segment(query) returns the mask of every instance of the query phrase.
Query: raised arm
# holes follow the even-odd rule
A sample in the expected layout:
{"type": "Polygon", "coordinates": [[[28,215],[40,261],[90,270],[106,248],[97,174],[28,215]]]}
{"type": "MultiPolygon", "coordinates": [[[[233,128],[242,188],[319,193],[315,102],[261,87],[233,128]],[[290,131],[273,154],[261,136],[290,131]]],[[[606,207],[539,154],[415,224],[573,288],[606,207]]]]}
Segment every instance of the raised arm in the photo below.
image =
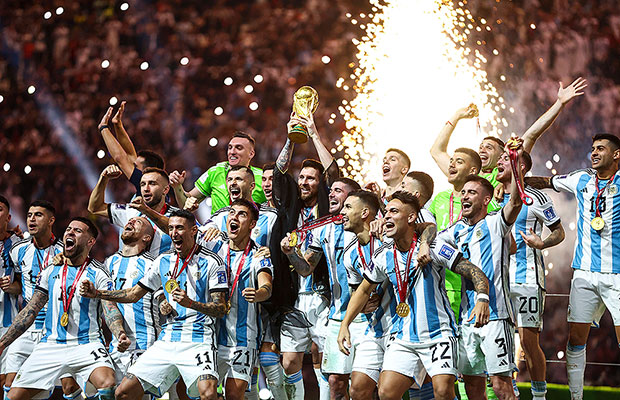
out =
{"type": "Polygon", "coordinates": [[[524,150],[530,153],[535,143],[542,135],[553,123],[566,104],[576,97],[584,94],[583,90],[587,87],[587,81],[580,77],[564,89],[562,86],[562,82],[559,82],[558,99],[542,116],[538,118],[530,128],[524,133],[523,137],[524,145],[523,143],[524,150]]]}
{"type": "Polygon", "coordinates": [[[120,106],[116,113],[112,119],[112,122],[114,126],[118,141],[122,148],[133,165],[137,158],[137,153],[133,144],[128,134],[123,125],[122,118],[124,111],[126,101],[122,101],[120,106]]]}
{"type": "Polygon", "coordinates": [[[169,217],[161,214],[151,208],[146,204],[141,196],[136,196],[129,204],[130,207],[138,210],[154,223],[162,232],[168,232],[169,217]]]}
{"type": "Polygon", "coordinates": [[[510,198],[509,202],[501,209],[505,220],[508,225],[512,225],[516,220],[523,204],[523,202],[520,196],[518,181],[521,187],[524,187],[522,169],[520,168],[523,149],[521,145],[517,151],[518,155],[517,160],[517,176],[513,176],[514,183],[511,185],[510,198]]]}
{"type": "Polygon", "coordinates": [[[106,290],[97,290],[92,281],[84,280],[80,286],[80,295],[89,298],[98,298],[109,301],[120,303],[134,303],[141,299],[147,292],[147,290],[139,284],[123,290],[114,290],[110,291],[106,290]]]}
{"type": "Polygon", "coordinates": [[[105,192],[109,179],[117,179],[122,173],[118,166],[114,165],[110,165],[102,171],[99,179],[90,196],[88,204],[88,211],[93,214],[99,216],[108,217],[108,205],[105,201],[105,192]]]}
{"type": "MultiPolygon", "coordinates": [[[[288,171],[294,148],[294,143],[287,138],[285,144],[278,157],[276,161],[276,165],[280,172],[285,173],[288,171]]],[[[291,124],[290,120],[288,124],[291,124]]]]}
{"type": "Polygon", "coordinates": [[[48,295],[40,290],[35,290],[31,299],[15,318],[5,334],[0,339],[0,354],[15,340],[21,336],[34,322],[38,314],[46,304],[48,300],[48,295]]]}
{"type": "Polygon", "coordinates": [[[106,324],[112,333],[117,339],[119,341],[118,350],[121,352],[123,352],[130,346],[131,342],[128,338],[124,329],[123,323],[124,319],[117,306],[115,303],[108,301],[102,300],[102,307],[103,307],[106,324]]]}
{"type": "Polygon", "coordinates": [[[307,250],[303,256],[298,247],[290,247],[290,234],[288,234],[281,240],[281,248],[284,254],[286,254],[292,265],[298,274],[305,277],[311,275],[320,260],[322,256],[322,252],[316,252],[310,249],[307,250]]]}
{"type": "Polygon", "coordinates": [[[352,344],[348,327],[357,316],[363,309],[377,285],[368,281],[367,279],[364,279],[352,295],[349,301],[346,312],[341,325],[337,340],[341,352],[349,356],[350,351],[349,350],[352,344]]]}
{"type": "Polygon", "coordinates": [[[306,119],[300,118],[307,127],[308,127],[309,135],[317,152],[320,161],[326,172],[328,186],[341,174],[337,165],[337,164],[331,154],[322,141],[317,129],[312,114],[306,119]]]}
{"type": "Polygon", "coordinates": [[[448,144],[451,136],[459,120],[465,118],[473,118],[477,112],[473,105],[471,105],[457,110],[454,114],[445,124],[438,135],[430,150],[431,155],[444,175],[448,176],[449,174],[448,170],[450,162],[450,157],[447,151],[448,144]]]}
{"type": "Polygon", "coordinates": [[[131,176],[135,167],[134,162],[127,153],[113,134],[109,127],[110,118],[112,113],[112,107],[109,107],[106,113],[103,117],[98,126],[99,131],[101,134],[107,149],[115,162],[120,168],[123,174],[129,179],[131,176]]]}

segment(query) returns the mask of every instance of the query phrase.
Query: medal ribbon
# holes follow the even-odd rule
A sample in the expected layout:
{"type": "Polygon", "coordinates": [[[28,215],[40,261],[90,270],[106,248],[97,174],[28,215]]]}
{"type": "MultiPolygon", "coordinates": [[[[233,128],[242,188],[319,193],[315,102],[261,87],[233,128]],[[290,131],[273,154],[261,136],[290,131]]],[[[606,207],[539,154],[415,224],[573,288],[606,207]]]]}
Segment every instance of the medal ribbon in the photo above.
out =
{"type": "Polygon", "coordinates": [[[44,263],[42,259],[38,254],[36,246],[35,247],[35,252],[34,250],[35,256],[36,256],[39,263],[39,266],[40,272],[47,268],[49,260],[50,253],[53,252],[53,245],[55,241],[55,236],[52,234],[50,247],[49,245],[47,253],[44,263]]]}
{"type": "Polygon", "coordinates": [[[370,258],[369,263],[366,263],[364,256],[363,249],[361,245],[358,240],[358,251],[361,262],[364,269],[365,270],[371,270],[372,259],[372,255],[374,252],[374,241],[372,237],[370,239],[370,258]]]}
{"type": "Polygon", "coordinates": [[[596,181],[595,179],[596,184],[595,189],[596,187],[597,194],[595,202],[595,212],[596,217],[600,217],[601,216],[601,212],[599,206],[602,195],[612,182],[613,181],[613,177],[609,179],[609,180],[603,189],[599,189],[599,179],[597,174],[596,176],[596,181]]]}
{"type": "Polygon", "coordinates": [[[78,271],[74,280],[71,286],[69,293],[67,294],[66,284],[66,280],[68,268],[68,264],[66,263],[64,264],[61,282],[61,296],[63,307],[64,313],[68,313],[69,307],[73,297],[78,283],[81,276],[86,269],[86,267],[90,259],[88,256],[78,271]]]}
{"type": "Polygon", "coordinates": [[[400,300],[401,303],[405,303],[408,290],[409,272],[411,262],[416,244],[417,244],[417,234],[414,233],[411,245],[407,256],[404,275],[404,278],[401,276],[399,268],[398,259],[398,251],[394,243],[394,262],[395,272],[397,283],[397,287],[400,300]]]}
{"type": "MultiPolygon", "coordinates": [[[[449,203],[449,224],[452,225],[454,221],[453,219],[454,207],[454,193],[452,193],[450,194],[449,203]]],[[[462,218],[462,208],[459,213],[458,218],[457,220],[462,218]]]]}
{"type": "Polygon", "coordinates": [[[524,190],[521,180],[519,178],[519,173],[517,168],[518,162],[518,155],[517,150],[509,146],[508,150],[513,177],[518,189],[520,197],[523,203],[529,206],[533,204],[533,200],[531,196],[527,195],[524,190]]]}
{"type": "MultiPolygon", "coordinates": [[[[249,253],[251,245],[251,241],[249,239],[245,249],[240,261],[233,284],[232,284],[230,297],[232,298],[233,294],[235,290],[246,258],[249,253]]],[[[227,256],[228,274],[229,283],[230,281],[230,275],[232,271],[231,258],[231,253],[230,246],[229,244],[227,256]]]]}
{"type": "Polygon", "coordinates": [[[309,231],[328,224],[332,222],[337,222],[342,221],[342,217],[341,213],[336,215],[331,215],[316,219],[304,224],[300,227],[292,231],[300,234],[300,239],[298,243],[304,242],[305,238],[305,234],[309,231]]]}
{"type": "Polygon", "coordinates": [[[175,281],[186,268],[187,267],[189,262],[197,248],[197,243],[195,243],[189,254],[183,263],[181,269],[177,272],[180,256],[181,255],[177,255],[177,258],[171,279],[175,281]]]}

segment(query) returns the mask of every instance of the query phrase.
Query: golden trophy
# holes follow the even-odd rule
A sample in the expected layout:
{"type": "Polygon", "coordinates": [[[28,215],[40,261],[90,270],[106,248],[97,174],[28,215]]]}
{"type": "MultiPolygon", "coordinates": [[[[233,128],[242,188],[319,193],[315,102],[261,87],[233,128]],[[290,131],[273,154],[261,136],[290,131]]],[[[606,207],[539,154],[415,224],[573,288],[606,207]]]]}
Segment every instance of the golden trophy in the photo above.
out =
{"type": "MultiPolygon", "coordinates": [[[[318,106],[318,94],[315,89],[309,86],[303,86],[296,91],[293,98],[293,112],[298,116],[305,118],[310,117],[316,110],[318,106]]],[[[308,128],[301,124],[295,124],[288,133],[288,137],[292,142],[301,144],[308,141],[308,128]]]]}

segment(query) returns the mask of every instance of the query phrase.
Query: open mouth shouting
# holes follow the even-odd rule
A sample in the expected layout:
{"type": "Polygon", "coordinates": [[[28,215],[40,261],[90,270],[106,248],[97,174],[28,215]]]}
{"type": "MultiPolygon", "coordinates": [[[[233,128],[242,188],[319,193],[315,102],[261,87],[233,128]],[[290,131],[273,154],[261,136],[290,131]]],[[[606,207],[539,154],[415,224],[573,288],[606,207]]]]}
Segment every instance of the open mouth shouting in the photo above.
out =
{"type": "Polygon", "coordinates": [[[240,226],[239,222],[233,219],[231,219],[228,224],[228,231],[229,235],[236,236],[239,232],[240,226]]]}
{"type": "Polygon", "coordinates": [[[64,242],[64,248],[65,252],[70,253],[76,248],[76,238],[73,236],[66,236],[64,242]]]}
{"type": "Polygon", "coordinates": [[[181,252],[182,248],[184,242],[180,234],[179,236],[175,237],[172,238],[172,242],[177,252],[181,252]]]}
{"type": "Polygon", "coordinates": [[[391,166],[387,164],[384,164],[382,168],[382,173],[384,177],[388,175],[391,171],[391,166]]]}
{"type": "Polygon", "coordinates": [[[232,201],[239,199],[241,196],[241,190],[239,187],[239,186],[234,185],[230,187],[230,196],[232,201]]]}
{"type": "Polygon", "coordinates": [[[472,207],[472,203],[469,201],[467,201],[463,200],[461,206],[463,214],[464,215],[471,211],[472,207]]]}

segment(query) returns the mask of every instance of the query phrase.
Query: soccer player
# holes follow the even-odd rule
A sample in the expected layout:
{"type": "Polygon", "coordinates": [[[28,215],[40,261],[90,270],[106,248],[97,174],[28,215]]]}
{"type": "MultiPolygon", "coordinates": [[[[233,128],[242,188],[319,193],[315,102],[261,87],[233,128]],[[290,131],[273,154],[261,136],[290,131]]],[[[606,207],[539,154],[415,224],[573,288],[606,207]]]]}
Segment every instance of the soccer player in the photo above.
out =
{"type": "Polygon", "coordinates": [[[273,201],[272,196],[273,178],[273,174],[275,167],[275,163],[268,163],[263,166],[262,184],[262,188],[266,198],[266,202],[262,204],[270,207],[275,208],[275,204],[273,201]]]}
{"type": "Polygon", "coordinates": [[[515,367],[514,360],[514,315],[510,297],[507,273],[511,240],[510,230],[521,210],[522,202],[516,185],[511,189],[509,202],[497,213],[488,214],[487,208],[495,190],[488,180],[476,175],[470,175],[466,180],[461,193],[463,218],[439,234],[439,238],[459,250],[467,260],[479,266],[493,285],[489,293],[490,321],[485,327],[475,326],[471,321],[471,314],[473,310],[475,294],[471,287],[466,284],[461,307],[461,334],[459,338],[459,370],[463,375],[467,397],[473,399],[484,398],[486,389],[486,373],[490,375],[494,393],[501,399],[516,399],[512,384],[512,373],[515,367]]]}
{"type": "MultiPolygon", "coordinates": [[[[311,239],[307,250],[303,253],[295,251],[296,247],[291,245],[289,233],[281,242],[282,251],[286,254],[291,264],[300,275],[305,277],[311,275],[324,255],[328,265],[331,300],[329,311],[321,372],[329,376],[330,398],[346,398],[349,378],[352,371],[353,356],[345,356],[339,352],[336,337],[350,297],[350,293],[344,261],[344,250],[354,238],[354,234],[345,231],[342,223],[331,222],[310,231],[311,239]]],[[[339,214],[349,193],[360,189],[359,184],[351,179],[340,177],[335,180],[331,187],[329,198],[329,213],[335,216],[339,214]]],[[[367,324],[360,320],[353,326],[354,336],[362,337],[367,324]]]]}
{"type": "MultiPolygon", "coordinates": [[[[280,249],[281,240],[289,232],[315,222],[329,214],[329,185],[339,174],[337,164],[321,141],[312,118],[304,119],[293,115],[286,126],[290,130],[296,124],[300,123],[308,127],[309,133],[321,162],[309,159],[303,161],[297,180],[287,172],[295,145],[288,138],[278,157],[274,171],[272,198],[278,209],[278,217],[274,226],[270,247],[272,252],[271,257],[274,267],[274,290],[269,307],[270,312],[277,310],[285,313],[280,331],[282,360],[285,376],[285,387],[291,399],[304,399],[304,388],[301,371],[304,352],[310,348],[312,352],[314,368],[319,383],[320,399],[329,398],[329,387],[320,367],[325,336],[324,327],[327,322],[329,289],[327,264],[324,258],[320,260],[311,277],[304,277],[291,270],[288,258],[280,249]]],[[[311,235],[305,235],[298,244],[301,252],[305,251],[310,243],[311,235]]]]}
{"type": "Polygon", "coordinates": [[[364,278],[350,300],[338,337],[338,342],[342,352],[348,355],[352,343],[348,327],[363,307],[376,287],[389,280],[394,297],[393,306],[397,316],[393,319],[392,331],[393,335],[384,356],[379,383],[379,397],[383,400],[400,399],[414,382],[421,384],[426,372],[431,376],[436,399],[455,399],[454,384],[456,377],[456,325],[442,284],[444,268],[451,268],[471,280],[479,295],[474,314],[476,325],[484,325],[489,316],[488,299],[489,284],[482,271],[463,258],[460,253],[437,238],[429,244],[431,262],[418,265],[417,257],[422,240],[416,233],[416,221],[419,208],[416,198],[409,193],[400,191],[394,193],[386,208],[387,237],[393,239],[384,243],[372,256],[373,267],[363,272],[364,278]]]}
{"type": "Polygon", "coordinates": [[[222,318],[218,335],[218,372],[221,379],[225,379],[224,386],[226,399],[243,399],[246,389],[250,383],[257,360],[257,354],[261,341],[261,329],[258,303],[265,301],[272,295],[272,266],[269,258],[265,258],[257,254],[259,247],[250,237],[252,231],[257,222],[259,214],[257,206],[248,199],[237,199],[229,208],[226,226],[227,239],[211,242],[207,245],[225,260],[230,286],[229,312],[222,318]]]}
{"type": "Polygon", "coordinates": [[[185,180],[186,172],[173,171],[170,176],[172,186],[178,205],[191,211],[196,210],[201,202],[207,197],[211,197],[212,201],[211,210],[212,214],[229,205],[230,201],[226,188],[226,178],[228,170],[232,167],[237,165],[249,167],[253,172],[255,180],[255,186],[251,197],[259,204],[267,200],[261,188],[262,170],[249,165],[255,154],[255,139],[250,135],[239,131],[234,133],[228,145],[227,161],[221,162],[210,168],[196,180],[194,188],[187,193],[182,186],[185,180]]]}
{"type": "MultiPolygon", "coordinates": [[[[253,171],[248,167],[239,165],[233,167],[227,172],[226,183],[230,199],[234,202],[240,199],[244,199],[248,201],[252,201],[252,193],[255,186],[253,171]]],[[[270,241],[271,232],[277,216],[276,210],[268,206],[261,205],[258,220],[251,232],[251,237],[254,242],[261,247],[269,245],[270,241]]],[[[228,214],[231,210],[231,205],[218,210],[204,226],[206,228],[214,227],[222,232],[226,232],[228,214]]]]}
{"type": "Polygon", "coordinates": [[[224,317],[227,309],[226,298],[228,290],[227,274],[224,262],[218,255],[196,243],[197,226],[194,216],[186,210],[176,210],[170,215],[169,232],[175,249],[156,258],[150,271],[134,286],[120,290],[101,290],[94,287],[92,282],[84,282],[80,289],[83,296],[125,303],[135,303],[148,293],[164,287],[166,298],[176,315],[163,326],[163,332],[155,343],[145,351],[129,369],[127,374],[117,389],[116,399],[127,400],[140,398],[145,391],[158,396],[167,391],[180,375],[187,386],[188,396],[212,400],[217,399],[216,342],[214,329],[218,318],[224,317]]]}
{"type": "Polygon", "coordinates": [[[104,346],[100,322],[102,307],[107,326],[119,342],[119,352],[129,348],[130,342],[124,331],[122,316],[115,304],[85,298],[77,293],[80,282],[92,280],[98,289],[111,289],[112,283],[109,275],[100,263],[89,256],[90,251],[95,243],[98,233],[93,223],[85,218],[77,217],[72,219],[64,233],[64,264],[49,266],[41,271],[36,287],[29,302],[17,316],[8,330],[0,340],[0,353],[24,333],[34,323],[38,313],[47,305],[44,335],[34,349],[31,355],[20,368],[7,397],[15,400],[32,398],[40,392],[52,390],[57,379],[68,374],[75,376],[82,388],[89,382],[96,388],[100,399],[113,400],[115,383],[113,362],[104,346]]]}
{"type": "Polygon", "coordinates": [[[417,198],[421,208],[418,217],[417,223],[430,222],[435,224],[435,219],[432,213],[424,207],[432,197],[434,189],[434,183],[432,178],[427,174],[421,171],[411,171],[402,179],[400,190],[403,190],[412,194],[417,198]]]}
{"type": "Polygon", "coordinates": [[[380,197],[384,204],[387,204],[387,200],[392,193],[401,189],[401,183],[411,167],[411,161],[407,154],[402,150],[395,148],[389,148],[386,152],[383,159],[382,170],[382,179],[386,185],[385,189],[381,190],[375,181],[364,186],[365,188],[374,192],[380,197]]]}
{"type": "MultiPolygon", "coordinates": [[[[38,278],[41,272],[53,264],[53,259],[56,254],[62,253],[63,249],[62,241],[56,239],[53,233],[53,225],[55,221],[55,208],[50,202],[43,200],[36,200],[30,204],[26,219],[27,226],[30,237],[16,242],[11,248],[10,253],[11,261],[15,267],[16,279],[21,279],[22,295],[25,302],[29,302],[34,294],[38,278]]],[[[44,333],[44,322],[46,318],[46,309],[44,305],[34,322],[25,333],[17,338],[7,351],[6,359],[7,374],[4,391],[8,393],[16,374],[29,356],[44,333]]],[[[71,378],[63,379],[63,392],[68,395],[80,391],[77,383],[71,378]]]]}
{"type": "Polygon", "coordinates": [[[126,177],[134,186],[139,194],[141,190],[140,185],[141,179],[144,169],[150,167],[164,169],[165,164],[163,159],[160,155],[153,151],[147,150],[142,150],[137,152],[123,125],[122,118],[126,102],[122,101],[117,113],[112,118],[112,122],[117,136],[115,137],[110,128],[109,123],[113,108],[109,107],[106,113],[100,122],[98,128],[108,151],[117,165],[126,177]]]}
{"type": "MultiPolygon", "coordinates": [[[[123,246],[118,252],[106,258],[104,264],[111,276],[114,290],[120,290],[127,287],[136,285],[148,272],[152,267],[153,259],[147,252],[154,235],[154,229],[150,222],[144,217],[132,217],[126,224],[121,234],[123,246]]],[[[125,322],[126,333],[132,344],[126,351],[120,352],[118,340],[113,339],[110,345],[109,352],[116,366],[116,383],[120,384],[130,365],[149,347],[156,341],[158,333],[157,305],[152,293],[148,293],[134,305],[117,304],[125,322]]]]}
{"type": "MultiPolygon", "coordinates": [[[[531,391],[534,399],[544,399],[546,391],[546,359],[539,343],[539,334],[542,327],[542,319],[545,301],[545,271],[542,250],[557,245],[563,241],[565,233],[553,203],[547,195],[538,190],[526,185],[524,191],[534,202],[530,205],[524,204],[512,229],[512,234],[516,241],[517,251],[510,256],[510,294],[516,313],[516,323],[531,380],[531,391]],[[552,232],[544,239],[541,238],[544,225],[552,232]]],[[[505,193],[502,205],[508,202],[511,197],[506,193],[512,193],[515,182],[508,153],[504,153],[500,158],[497,165],[498,171],[497,179],[502,183],[505,193]]],[[[529,153],[523,152],[520,166],[523,176],[530,170],[532,163],[529,153]]]]}
{"type": "MultiPolygon", "coordinates": [[[[117,179],[121,174],[120,169],[114,165],[110,165],[103,170],[97,183],[90,196],[88,206],[88,211],[96,216],[108,217],[111,223],[121,228],[123,228],[130,218],[143,215],[139,211],[125,204],[117,203],[105,203],[105,190],[110,179],[117,179]]],[[[169,181],[168,176],[165,171],[155,168],[146,168],[143,172],[140,184],[141,188],[141,199],[149,206],[163,215],[169,216],[177,209],[166,203],[166,195],[169,190],[169,181]]],[[[172,241],[169,235],[164,231],[156,229],[155,233],[148,251],[151,256],[155,257],[171,249],[172,241]]]]}
{"type": "MultiPolygon", "coordinates": [[[[4,335],[14,318],[18,314],[17,303],[17,295],[21,293],[22,288],[21,281],[21,276],[15,274],[15,269],[10,257],[10,250],[13,244],[20,240],[14,232],[9,230],[8,225],[11,219],[10,206],[8,199],[0,194],[0,266],[2,273],[0,280],[0,321],[0,336],[4,335]]],[[[6,361],[7,355],[5,353],[0,356],[0,383],[4,386],[6,375],[6,361]]]]}
{"type": "Polygon", "coordinates": [[[618,234],[620,215],[617,211],[617,205],[620,200],[618,165],[620,158],[620,140],[617,136],[609,134],[599,134],[594,136],[591,151],[591,168],[575,171],[567,175],[527,178],[528,183],[537,188],[551,188],[573,194],[577,200],[577,235],[572,265],[574,271],[571,286],[567,318],[569,326],[569,335],[566,354],[568,381],[572,399],[579,400],[583,398],[583,388],[586,357],[586,346],[591,323],[599,320],[605,307],[610,311],[615,328],[616,338],[620,343],[620,299],[616,292],[620,286],[620,262],[614,254],[617,243],[613,241],[618,234]]]}

